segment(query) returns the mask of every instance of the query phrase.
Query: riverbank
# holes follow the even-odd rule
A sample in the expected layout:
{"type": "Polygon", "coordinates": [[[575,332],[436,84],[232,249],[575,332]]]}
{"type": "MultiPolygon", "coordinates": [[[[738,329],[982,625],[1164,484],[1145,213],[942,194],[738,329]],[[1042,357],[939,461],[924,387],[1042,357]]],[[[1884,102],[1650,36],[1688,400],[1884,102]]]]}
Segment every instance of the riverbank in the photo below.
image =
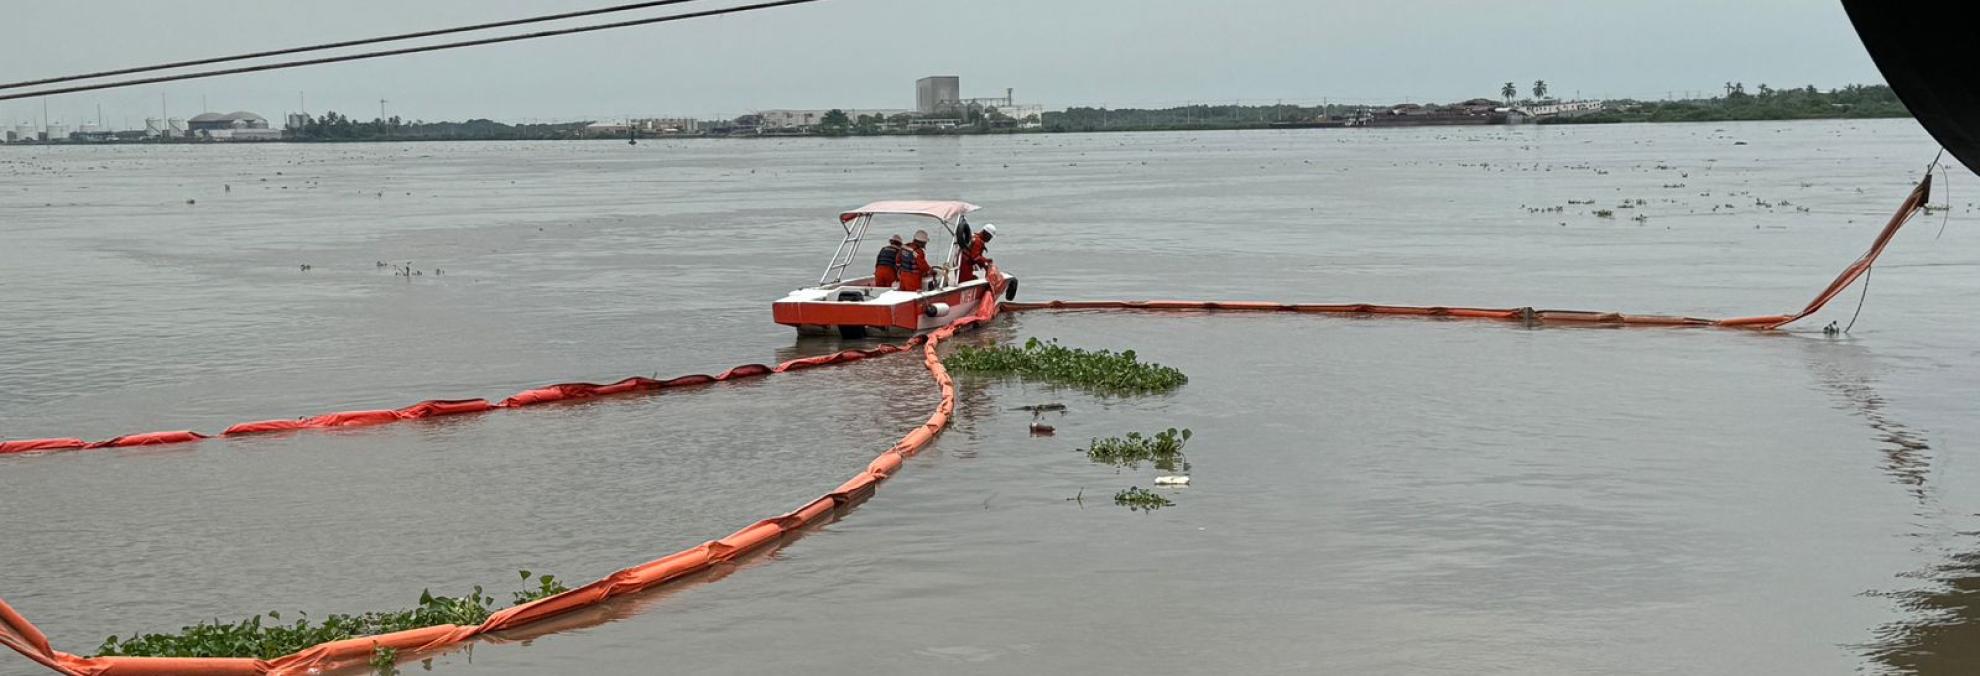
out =
{"type": "MultiPolygon", "coordinates": [[[[632,141],[643,142],[674,140],[778,140],[818,138],[1004,136],[1106,133],[1282,130],[1332,130],[1349,132],[1378,129],[1389,131],[1408,126],[1350,127],[1339,125],[1293,125],[1277,123],[1262,124],[1126,126],[1068,129],[979,130],[954,130],[907,132],[879,132],[863,134],[812,132],[757,134],[688,134],[627,137],[560,137],[540,138],[518,137],[386,137],[335,139],[277,139],[246,141],[175,140],[21,142],[5,143],[0,146],[66,147],[87,146],[230,146],[280,144],[424,143],[514,141],[632,141]]],[[[1908,112],[1807,117],[1720,117],[1702,115],[1689,119],[1674,119],[1639,113],[1607,113],[1548,120],[1525,124],[1578,125],[1633,123],[1733,122],[1750,121],[1807,121],[1857,119],[1898,119],[1911,117],[1908,112]]],[[[1525,126],[1500,124],[1474,126],[1525,126]]]]}
{"type": "MultiPolygon", "coordinates": [[[[1256,106],[1230,105],[1191,105],[1158,109],[1073,107],[1045,113],[1036,126],[1027,127],[991,113],[981,122],[944,127],[864,124],[763,129],[749,116],[708,125],[708,131],[683,134],[591,131],[588,122],[512,125],[481,119],[458,122],[403,122],[397,119],[358,122],[331,112],[299,130],[285,130],[285,138],[249,141],[195,138],[22,141],[8,145],[110,145],[117,144],[405,142],[555,140],[615,140],[633,141],[696,138],[777,138],[889,136],[959,136],[1109,132],[1204,131],[1303,128],[1341,128],[1339,121],[1403,108],[1407,103],[1385,108],[1364,106],[1275,104],[1256,106]]],[[[1730,83],[1724,97],[1652,101],[1621,99],[1604,100],[1600,112],[1506,117],[1541,124],[1582,124],[1910,118],[1911,114],[1887,85],[1853,85],[1824,91],[1811,87],[1777,90],[1762,84],[1751,94],[1739,83],[1730,83]]],[[[1552,104],[1550,100],[1505,102],[1508,109],[1544,111],[1552,104]]],[[[1376,126],[1420,126],[1414,123],[1376,126]]]]}

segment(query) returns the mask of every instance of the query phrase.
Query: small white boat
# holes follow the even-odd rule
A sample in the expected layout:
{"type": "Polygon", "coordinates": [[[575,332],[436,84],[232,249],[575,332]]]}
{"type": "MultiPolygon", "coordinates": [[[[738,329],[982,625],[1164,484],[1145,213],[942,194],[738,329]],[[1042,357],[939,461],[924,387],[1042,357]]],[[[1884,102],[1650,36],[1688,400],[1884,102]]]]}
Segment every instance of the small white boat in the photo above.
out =
{"type": "MultiPolygon", "coordinates": [[[[849,338],[874,337],[907,337],[937,329],[973,313],[991,288],[988,280],[980,278],[960,283],[955,282],[961,250],[957,243],[957,228],[964,223],[963,216],[980,208],[962,201],[880,201],[840,214],[839,221],[845,236],[816,286],[799,289],[773,303],[773,318],[777,323],[794,327],[801,335],[836,335],[849,338]],[[872,274],[845,279],[847,268],[860,272],[873,261],[861,256],[860,245],[867,238],[876,216],[898,215],[932,220],[940,225],[940,233],[931,239],[929,249],[944,245],[947,251],[939,258],[929,256],[937,275],[928,289],[906,292],[889,286],[876,286],[872,274]]],[[[1014,300],[1017,287],[1016,279],[1005,274],[1005,298],[1014,300]]]]}

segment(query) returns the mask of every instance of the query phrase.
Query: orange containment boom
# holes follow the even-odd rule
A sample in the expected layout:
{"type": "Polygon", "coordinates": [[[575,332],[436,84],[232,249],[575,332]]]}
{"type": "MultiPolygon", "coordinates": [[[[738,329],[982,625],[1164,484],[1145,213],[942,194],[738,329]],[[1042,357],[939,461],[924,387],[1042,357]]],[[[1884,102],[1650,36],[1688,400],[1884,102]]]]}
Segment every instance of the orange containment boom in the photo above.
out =
{"type": "MultiPolygon", "coordinates": [[[[561,385],[524,392],[496,406],[520,406],[666,386],[670,383],[694,384],[854,361],[922,344],[924,364],[941,391],[940,403],[928,419],[870,462],[864,469],[828,493],[788,513],[761,520],[720,539],[624,569],[569,591],[495,612],[479,626],[443,625],[329,642],[271,660],[243,658],[83,657],[52,649],[43,633],[8,605],[0,600],[0,643],[61,674],[103,676],[185,674],[302,675],[361,665],[370,660],[378,647],[392,648],[405,658],[455,645],[486,633],[516,629],[690,576],[761,550],[806,527],[818,524],[866,499],[909,458],[928,446],[947,425],[955,407],[955,387],[937,353],[938,345],[962,329],[994,318],[1005,279],[994,267],[988,273],[992,291],[974,314],[910,342],[908,346],[833,354],[788,361],[776,367],[749,364],[715,376],[693,376],[666,381],[636,378],[609,385],[561,385]]],[[[325,415],[324,425],[389,423],[400,410],[325,415]]],[[[462,402],[427,402],[444,409],[460,403],[463,409],[480,410],[462,402]]]]}
{"type": "Polygon", "coordinates": [[[1537,310],[1533,308],[1492,308],[1358,304],[1315,304],[1256,302],[1182,301],[1056,301],[1004,304],[1002,309],[1010,311],[1119,309],[1159,311],[1244,311],[1360,315],[1393,315],[1504,320],[1539,324],[1776,329],[1814,314],[1868,271],[1900,228],[1929,201],[1931,176],[1927,173],[1880,232],[1868,251],[1839,274],[1836,279],[1798,312],[1791,314],[1712,319],[1683,316],[1629,314],[1572,310],[1537,310]]]}
{"type": "MultiPolygon", "coordinates": [[[[828,364],[846,363],[907,350],[907,346],[889,344],[863,350],[854,350],[787,361],[777,365],[749,364],[738,366],[715,375],[694,374],[663,380],[635,376],[609,384],[567,383],[526,390],[494,404],[484,399],[454,400],[429,400],[398,409],[336,412],[312,417],[244,422],[228,427],[217,436],[236,436],[368,426],[446,416],[477,413],[631,393],[640,393],[776,374],[828,364]]],[[[94,443],[77,438],[50,438],[0,441],[0,454],[188,443],[214,438],[194,431],[170,431],[125,435],[94,443]]]]}

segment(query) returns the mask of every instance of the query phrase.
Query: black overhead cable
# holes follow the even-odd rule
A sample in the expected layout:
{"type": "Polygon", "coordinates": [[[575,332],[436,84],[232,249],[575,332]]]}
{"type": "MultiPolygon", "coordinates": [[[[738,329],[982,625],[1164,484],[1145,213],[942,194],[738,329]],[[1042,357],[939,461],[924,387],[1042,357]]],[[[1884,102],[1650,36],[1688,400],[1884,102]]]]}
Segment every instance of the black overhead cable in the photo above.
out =
{"type": "Polygon", "coordinates": [[[768,2],[578,27],[430,45],[232,68],[49,89],[0,95],[0,101],[202,78],[350,61],[556,36],[730,14],[815,2],[820,0],[778,0],[768,2]]]}
{"type": "Polygon", "coordinates": [[[693,2],[698,0],[649,0],[649,1],[578,11],[407,33],[250,53],[96,72],[1,84],[0,90],[171,69],[365,45],[559,20],[693,2]]]}

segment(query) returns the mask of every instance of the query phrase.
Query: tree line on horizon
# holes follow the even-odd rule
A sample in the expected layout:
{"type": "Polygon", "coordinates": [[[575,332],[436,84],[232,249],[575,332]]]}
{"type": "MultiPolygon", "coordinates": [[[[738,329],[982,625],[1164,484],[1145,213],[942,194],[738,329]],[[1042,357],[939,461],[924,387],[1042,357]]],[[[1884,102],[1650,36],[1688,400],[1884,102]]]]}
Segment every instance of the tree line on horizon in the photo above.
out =
{"type": "Polygon", "coordinates": [[[536,124],[508,124],[480,118],[457,122],[404,121],[398,116],[362,121],[331,111],[319,116],[304,115],[302,126],[292,126],[286,131],[293,140],[316,141],[433,140],[544,140],[577,138],[588,122],[536,124]]]}
{"type": "Polygon", "coordinates": [[[1660,101],[1614,100],[1608,102],[1611,110],[1579,117],[1553,120],[1560,123],[1666,122],[1696,122],[1846,118],[1887,118],[1910,117],[1910,113],[1888,85],[1853,85],[1822,91],[1811,85],[1798,88],[1777,89],[1761,83],[1754,92],[1748,92],[1743,83],[1729,82],[1720,97],[1660,101]]]}
{"type": "MultiPolygon", "coordinates": [[[[1708,98],[1651,101],[1627,99],[1609,100],[1607,111],[1575,117],[1548,119],[1546,123],[1707,122],[1715,121],[1910,117],[1910,113],[1887,85],[1850,85],[1824,91],[1812,86],[1778,89],[1762,83],[1750,92],[1743,83],[1727,82],[1724,95],[1708,98]]],[[[1313,106],[1293,104],[1197,104],[1160,108],[1073,107],[1043,114],[1040,132],[1076,132],[1143,130],[1201,130],[1263,128],[1276,123],[1351,116],[1378,107],[1336,104],[1313,106]]],[[[332,111],[319,116],[304,116],[304,124],[290,129],[291,139],[309,141],[414,140],[543,140],[584,138],[588,122],[508,124],[480,118],[457,122],[405,121],[396,116],[363,121],[332,111]]],[[[818,132],[833,135],[879,134],[906,124],[911,116],[850,116],[838,109],[826,113],[818,132]]],[[[968,125],[942,133],[972,133],[1014,131],[1015,121],[991,109],[968,125]]],[[[1530,87],[1534,98],[1515,100],[1521,90],[1507,81],[1498,93],[1510,104],[1529,104],[1547,101],[1548,85],[1539,79],[1530,87]]]]}

